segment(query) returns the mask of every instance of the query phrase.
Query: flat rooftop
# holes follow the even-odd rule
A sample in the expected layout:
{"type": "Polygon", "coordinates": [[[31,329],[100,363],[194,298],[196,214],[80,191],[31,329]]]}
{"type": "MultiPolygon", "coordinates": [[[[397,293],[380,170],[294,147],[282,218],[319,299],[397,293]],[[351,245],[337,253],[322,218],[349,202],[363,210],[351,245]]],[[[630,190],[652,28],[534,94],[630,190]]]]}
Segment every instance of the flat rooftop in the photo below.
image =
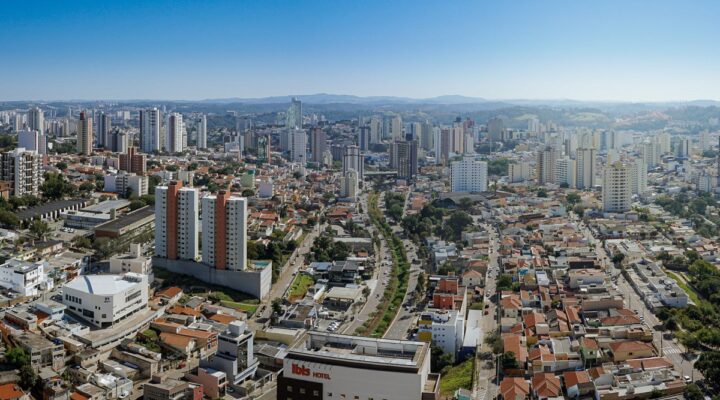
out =
{"type": "Polygon", "coordinates": [[[85,204],[88,200],[84,199],[72,199],[70,200],[64,200],[56,201],[40,205],[23,210],[17,211],[17,216],[22,220],[27,220],[40,217],[42,215],[52,212],[62,210],[69,207],[85,204]]]}
{"type": "Polygon", "coordinates": [[[116,200],[109,200],[102,202],[83,208],[81,211],[93,213],[109,213],[113,209],[120,209],[129,206],[130,201],[123,199],[116,200]]]}
{"type": "Polygon", "coordinates": [[[313,359],[319,362],[331,364],[336,363],[350,363],[367,368],[381,369],[394,368],[406,369],[417,372],[423,364],[424,357],[429,356],[429,344],[422,342],[373,338],[343,335],[323,332],[308,332],[305,338],[291,347],[288,352],[291,358],[306,359],[313,359]]]}
{"type": "Polygon", "coordinates": [[[126,227],[140,222],[145,219],[154,219],[155,212],[154,207],[147,206],[132,212],[121,216],[114,220],[95,227],[95,230],[108,231],[113,231],[117,232],[126,227]]]}
{"type": "Polygon", "coordinates": [[[93,294],[102,295],[112,295],[121,292],[139,284],[141,280],[132,279],[133,275],[128,276],[118,275],[83,275],[77,277],[68,283],[63,287],[93,294]]]}

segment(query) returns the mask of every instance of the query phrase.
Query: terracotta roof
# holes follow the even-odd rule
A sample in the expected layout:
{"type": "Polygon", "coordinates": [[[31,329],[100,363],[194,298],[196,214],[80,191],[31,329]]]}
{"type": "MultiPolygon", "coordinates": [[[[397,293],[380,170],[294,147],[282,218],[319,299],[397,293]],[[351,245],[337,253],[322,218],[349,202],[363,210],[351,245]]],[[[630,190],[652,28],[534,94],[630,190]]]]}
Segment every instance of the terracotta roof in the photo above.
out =
{"type": "Polygon", "coordinates": [[[531,312],[533,313],[526,314],[523,316],[523,320],[527,328],[532,328],[536,326],[538,324],[542,324],[546,322],[545,317],[544,315],[536,312],[531,312]]]}
{"type": "Polygon", "coordinates": [[[569,371],[563,373],[563,378],[566,389],[577,385],[581,383],[590,383],[590,377],[587,371],[569,371]]]}
{"type": "Polygon", "coordinates": [[[559,396],[561,393],[561,384],[559,379],[552,373],[535,373],[532,378],[532,383],[533,391],[541,398],[546,398],[559,396]]]}
{"type": "Polygon", "coordinates": [[[640,359],[628,360],[627,363],[635,369],[648,370],[652,370],[669,368],[673,368],[673,363],[666,357],[652,357],[648,358],[644,358],[640,359]]]}
{"type": "Polygon", "coordinates": [[[184,306],[173,306],[166,311],[171,314],[187,315],[196,317],[200,317],[202,314],[198,311],[192,308],[184,306]]]}
{"type": "Polygon", "coordinates": [[[186,336],[194,338],[200,338],[205,339],[210,338],[216,335],[216,333],[215,332],[211,332],[200,330],[195,329],[181,328],[178,332],[179,335],[186,336]]]}
{"type": "Polygon", "coordinates": [[[621,316],[608,317],[601,319],[600,322],[605,326],[616,326],[631,325],[640,324],[640,319],[636,316],[631,316],[619,315],[621,316]]]}
{"type": "Polygon", "coordinates": [[[527,350],[525,346],[521,344],[521,337],[518,335],[511,335],[503,338],[504,352],[513,352],[515,355],[515,357],[520,364],[527,362],[527,350]]]}
{"type": "Polygon", "coordinates": [[[614,353],[620,351],[637,351],[652,350],[654,349],[652,345],[643,342],[635,341],[622,341],[618,342],[611,342],[609,345],[611,349],[614,353]]]}
{"type": "Polygon", "coordinates": [[[175,297],[183,292],[179,287],[169,287],[157,293],[158,296],[169,298],[173,298],[175,297]]]}
{"type": "Polygon", "coordinates": [[[0,385],[0,400],[11,400],[18,399],[25,395],[25,394],[17,384],[11,383],[0,385]]]}
{"type": "Polygon", "coordinates": [[[530,388],[529,383],[522,378],[516,377],[506,377],[501,381],[500,386],[500,392],[504,399],[514,399],[518,397],[526,397],[530,392],[530,388]]]}
{"type": "Polygon", "coordinates": [[[518,309],[522,308],[522,304],[519,298],[515,295],[510,295],[512,296],[508,296],[501,299],[501,308],[504,309],[518,309]]]}
{"type": "Polygon", "coordinates": [[[213,314],[209,319],[222,324],[228,324],[233,321],[237,320],[237,318],[233,316],[225,314],[213,314]]]}
{"type": "Polygon", "coordinates": [[[583,337],[581,340],[581,347],[598,350],[599,348],[598,344],[596,340],[591,338],[583,337]]]}
{"type": "Polygon", "coordinates": [[[73,400],[89,400],[89,398],[77,392],[73,392],[72,394],[71,392],[70,399],[73,400]]]}
{"type": "Polygon", "coordinates": [[[175,334],[162,332],[160,335],[160,339],[166,344],[174,348],[181,349],[185,349],[195,340],[192,337],[175,334]]]}

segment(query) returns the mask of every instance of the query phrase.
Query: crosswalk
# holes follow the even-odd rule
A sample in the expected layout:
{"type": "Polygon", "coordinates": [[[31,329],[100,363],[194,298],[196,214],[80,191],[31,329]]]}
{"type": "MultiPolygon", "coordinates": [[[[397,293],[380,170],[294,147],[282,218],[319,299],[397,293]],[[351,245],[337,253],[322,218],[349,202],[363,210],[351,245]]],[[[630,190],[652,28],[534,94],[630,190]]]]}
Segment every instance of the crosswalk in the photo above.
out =
{"type": "Polygon", "coordinates": [[[672,346],[664,346],[662,350],[664,355],[675,354],[681,354],[682,352],[678,347],[672,346]]]}

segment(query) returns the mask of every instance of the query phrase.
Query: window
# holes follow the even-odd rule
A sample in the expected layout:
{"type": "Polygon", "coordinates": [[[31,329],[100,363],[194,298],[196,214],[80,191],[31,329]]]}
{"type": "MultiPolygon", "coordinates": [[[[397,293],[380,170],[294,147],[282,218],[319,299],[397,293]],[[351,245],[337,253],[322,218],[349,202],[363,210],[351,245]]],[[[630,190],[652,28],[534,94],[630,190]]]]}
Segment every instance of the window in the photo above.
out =
{"type": "Polygon", "coordinates": [[[286,389],[287,389],[287,392],[292,393],[293,391],[293,387],[290,385],[288,385],[286,389]]]}
{"type": "Polygon", "coordinates": [[[300,388],[299,391],[300,394],[306,394],[306,392],[305,388],[300,388]]]}

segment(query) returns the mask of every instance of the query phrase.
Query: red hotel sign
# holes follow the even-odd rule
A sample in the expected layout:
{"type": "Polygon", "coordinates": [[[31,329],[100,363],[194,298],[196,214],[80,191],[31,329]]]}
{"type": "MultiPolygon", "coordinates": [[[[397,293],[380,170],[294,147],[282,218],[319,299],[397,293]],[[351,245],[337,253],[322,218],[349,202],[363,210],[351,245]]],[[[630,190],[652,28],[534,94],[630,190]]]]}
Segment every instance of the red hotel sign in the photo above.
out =
{"type": "Polygon", "coordinates": [[[310,369],[306,367],[298,365],[294,363],[291,366],[291,371],[293,375],[306,376],[311,376],[314,378],[330,380],[330,374],[323,372],[314,372],[310,369]]]}

